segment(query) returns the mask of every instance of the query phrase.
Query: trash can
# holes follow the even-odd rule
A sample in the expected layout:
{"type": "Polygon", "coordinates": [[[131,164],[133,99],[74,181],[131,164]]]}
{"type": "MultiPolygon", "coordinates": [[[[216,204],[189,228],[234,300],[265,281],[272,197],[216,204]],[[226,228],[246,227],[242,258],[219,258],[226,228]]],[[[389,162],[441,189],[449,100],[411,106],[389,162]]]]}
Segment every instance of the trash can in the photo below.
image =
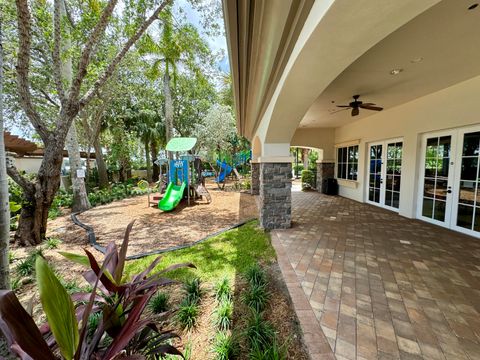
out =
{"type": "Polygon", "coordinates": [[[334,178],[328,178],[324,180],[323,179],[322,193],[329,195],[338,195],[338,183],[336,179],[334,178]]]}

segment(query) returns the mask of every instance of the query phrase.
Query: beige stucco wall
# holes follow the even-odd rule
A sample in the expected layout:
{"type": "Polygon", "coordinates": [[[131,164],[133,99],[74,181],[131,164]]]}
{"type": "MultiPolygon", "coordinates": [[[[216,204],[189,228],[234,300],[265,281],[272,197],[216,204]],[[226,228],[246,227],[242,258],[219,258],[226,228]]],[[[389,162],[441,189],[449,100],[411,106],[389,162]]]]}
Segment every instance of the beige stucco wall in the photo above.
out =
{"type": "Polygon", "coordinates": [[[359,201],[364,201],[366,197],[366,180],[367,147],[369,142],[385,140],[392,138],[403,137],[404,147],[403,152],[400,205],[399,214],[408,217],[415,217],[418,181],[421,133],[476,124],[480,123],[480,116],[477,111],[479,102],[478,97],[480,93],[480,76],[479,76],[394,108],[389,109],[342,127],[335,129],[335,144],[359,139],[359,165],[358,182],[349,186],[340,186],[339,191],[340,195],[359,201]]]}
{"type": "Polygon", "coordinates": [[[27,158],[24,157],[20,158],[14,158],[16,168],[20,171],[24,171],[28,174],[37,173],[40,167],[42,161],[42,157],[34,158],[27,158]]]}

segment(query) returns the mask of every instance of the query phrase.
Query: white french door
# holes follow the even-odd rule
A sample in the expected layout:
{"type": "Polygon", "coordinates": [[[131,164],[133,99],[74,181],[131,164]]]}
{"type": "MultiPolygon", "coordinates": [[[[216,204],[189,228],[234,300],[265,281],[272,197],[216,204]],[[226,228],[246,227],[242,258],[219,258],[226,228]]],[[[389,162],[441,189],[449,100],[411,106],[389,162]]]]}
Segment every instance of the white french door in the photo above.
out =
{"type": "Polygon", "coordinates": [[[423,220],[475,236],[480,236],[480,190],[479,186],[480,178],[479,174],[480,168],[480,126],[464,128],[425,134],[422,139],[422,153],[417,217],[423,220]]]}
{"type": "Polygon", "coordinates": [[[368,144],[368,163],[367,202],[379,206],[396,211],[398,211],[400,198],[401,174],[402,163],[403,143],[402,139],[394,139],[385,141],[372,143],[368,144]]]}

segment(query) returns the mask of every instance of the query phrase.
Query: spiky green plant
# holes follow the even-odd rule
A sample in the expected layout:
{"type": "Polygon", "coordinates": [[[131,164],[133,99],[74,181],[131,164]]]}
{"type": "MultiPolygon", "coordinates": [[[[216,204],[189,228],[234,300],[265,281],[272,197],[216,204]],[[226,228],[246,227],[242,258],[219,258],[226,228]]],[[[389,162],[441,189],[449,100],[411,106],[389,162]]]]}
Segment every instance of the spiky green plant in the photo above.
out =
{"type": "Polygon", "coordinates": [[[159,314],[164,312],[168,310],[168,308],[169,294],[168,294],[164,292],[157,292],[152,298],[149,303],[149,307],[152,312],[156,314],[159,314]]]}
{"type": "Polygon", "coordinates": [[[265,271],[260,267],[261,266],[257,263],[248,268],[245,273],[245,277],[251,286],[258,285],[265,285],[267,282],[267,277],[265,271]]]}
{"type": "Polygon", "coordinates": [[[220,302],[220,301],[225,300],[230,300],[232,297],[232,292],[229,278],[226,277],[221,280],[215,284],[214,288],[215,296],[216,300],[220,302]]]}
{"type": "Polygon", "coordinates": [[[236,358],[239,352],[239,348],[238,341],[231,335],[221,331],[217,333],[213,347],[214,357],[215,360],[230,360],[236,358]]]}
{"type": "Polygon", "coordinates": [[[54,249],[58,248],[58,247],[61,242],[61,240],[57,238],[53,237],[46,239],[45,247],[48,249],[54,249]]]}
{"type": "Polygon", "coordinates": [[[249,360],[286,360],[288,352],[288,343],[280,344],[277,338],[278,337],[274,337],[272,343],[268,346],[263,346],[262,344],[256,343],[252,344],[249,354],[249,360]]]}
{"type": "Polygon", "coordinates": [[[197,302],[192,302],[191,297],[187,296],[182,302],[180,306],[176,315],[177,320],[181,327],[188,330],[192,328],[196,325],[199,314],[199,308],[197,302]]]}
{"type": "Polygon", "coordinates": [[[188,280],[184,283],[183,288],[186,293],[186,297],[190,298],[190,302],[199,302],[200,299],[203,294],[203,290],[201,287],[201,279],[197,277],[188,280]]]}
{"type": "Polygon", "coordinates": [[[246,305],[257,312],[260,312],[264,310],[267,304],[270,297],[270,294],[266,288],[266,285],[259,285],[257,284],[252,286],[242,294],[242,299],[245,304],[246,305]]]}
{"type": "Polygon", "coordinates": [[[227,330],[231,328],[233,315],[233,304],[232,300],[222,300],[219,304],[215,311],[214,316],[214,322],[217,327],[221,330],[227,330]]]}
{"type": "Polygon", "coordinates": [[[271,345],[276,335],[275,330],[270,322],[264,320],[262,314],[257,312],[253,311],[251,316],[247,324],[246,330],[245,332],[250,348],[259,347],[260,349],[264,349],[271,345]]]}

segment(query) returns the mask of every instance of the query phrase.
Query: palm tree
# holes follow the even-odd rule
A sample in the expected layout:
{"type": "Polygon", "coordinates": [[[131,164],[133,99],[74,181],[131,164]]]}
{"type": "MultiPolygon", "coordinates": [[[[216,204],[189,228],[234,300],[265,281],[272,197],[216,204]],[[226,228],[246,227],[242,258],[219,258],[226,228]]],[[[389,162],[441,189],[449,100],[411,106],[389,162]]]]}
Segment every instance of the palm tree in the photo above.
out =
{"type": "Polygon", "coordinates": [[[158,43],[148,34],[144,36],[140,46],[140,50],[142,54],[153,60],[153,64],[146,74],[150,79],[156,80],[162,77],[165,102],[165,134],[167,143],[172,138],[174,125],[173,116],[174,112],[171,88],[171,79],[173,75],[174,85],[179,63],[182,64],[184,69],[193,72],[197,77],[200,73],[201,63],[211,63],[210,55],[210,51],[206,42],[202,39],[194,26],[189,24],[185,24],[177,26],[174,25],[174,20],[170,6],[162,15],[162,21],[160,25],[161,35],[158,43]]]}

